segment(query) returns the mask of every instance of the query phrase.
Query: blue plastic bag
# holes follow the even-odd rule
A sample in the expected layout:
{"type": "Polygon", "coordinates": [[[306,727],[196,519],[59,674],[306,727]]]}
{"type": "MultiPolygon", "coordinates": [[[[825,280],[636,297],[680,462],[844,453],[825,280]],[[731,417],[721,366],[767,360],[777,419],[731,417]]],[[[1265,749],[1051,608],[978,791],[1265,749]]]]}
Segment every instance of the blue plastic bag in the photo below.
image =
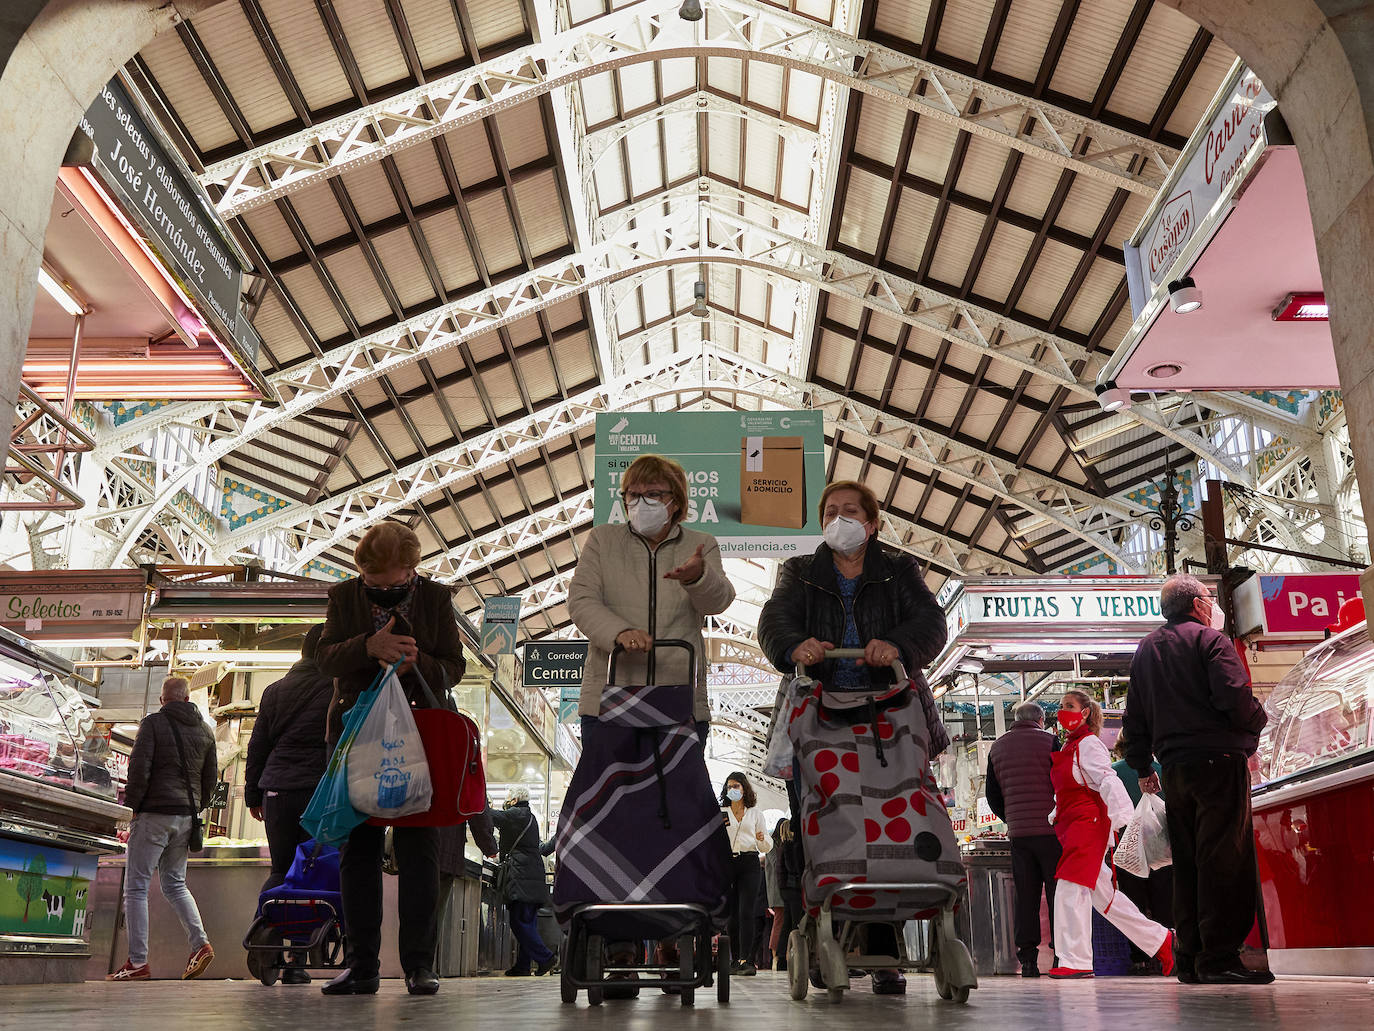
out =
{"type": "Polygon", "coordinates": [[[349,750],[378,697],[382,686],[399,663],[379,673],[371,686],[361,694],[352,708],[344,715],[342,735],[331,756],[326,770],[300,820],[301,825],[318,842],[336,847],[346,840],[354,828],[369,818],[354,808],[350,800],[347,760],[349,750]]]}

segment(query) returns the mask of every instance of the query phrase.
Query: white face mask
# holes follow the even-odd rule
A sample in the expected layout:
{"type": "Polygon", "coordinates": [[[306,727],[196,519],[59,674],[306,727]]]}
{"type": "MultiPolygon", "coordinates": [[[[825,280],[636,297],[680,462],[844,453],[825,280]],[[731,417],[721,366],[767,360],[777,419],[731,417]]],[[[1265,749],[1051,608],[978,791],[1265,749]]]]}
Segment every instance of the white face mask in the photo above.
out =
{"type": "Polygon", "coordinates": [[[647,498],[641,498],[629,504],[629,523],[635,531],[644,536],[656,536],[668,524],[670,516],[666,503],[653,501],[647,498]]]}
{"type": "Polygon", "coordinates": [[[834,551],[847,556],[852,554],[862,547],[868,536],[864,523],[845,516],[839,515],[826,525],[823,532],[825,542],[834,551]]]}
{"type": "Polygon", "coordinates": [[[743,797],[743,793],[742,789],[736,788],[732,788],[727,791],[727,798],[732,801],[740,801],[743,797]]]}
{"type": "Polygon", "coordinates": [[[1225,614],[1215,599],[1210,599],[1210,626],[1215,629],[1220,631],[1224,630],[1225,624],[1225,614]]]}

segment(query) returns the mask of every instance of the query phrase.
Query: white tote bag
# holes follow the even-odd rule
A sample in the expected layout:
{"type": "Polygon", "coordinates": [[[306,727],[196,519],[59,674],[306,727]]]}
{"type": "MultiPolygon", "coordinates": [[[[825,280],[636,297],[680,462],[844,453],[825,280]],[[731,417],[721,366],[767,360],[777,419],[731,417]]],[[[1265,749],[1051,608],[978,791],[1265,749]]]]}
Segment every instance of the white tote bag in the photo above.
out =
{"type": "Polygon", "coordinates": [[[393,670],[381,687],[379,695],[348,752],[347,767],[350,801],[355,809],[370,816],[393,818],[427,810],[432,802],[432,788],[429,768],[417,726],[397,675],[393,670]]]}

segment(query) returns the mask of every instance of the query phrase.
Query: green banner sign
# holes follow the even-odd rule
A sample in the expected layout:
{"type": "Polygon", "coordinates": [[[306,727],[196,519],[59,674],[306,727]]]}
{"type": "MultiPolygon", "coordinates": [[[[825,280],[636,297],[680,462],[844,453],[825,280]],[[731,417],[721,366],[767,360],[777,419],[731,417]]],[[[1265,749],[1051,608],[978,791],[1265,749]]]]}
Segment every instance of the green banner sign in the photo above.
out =
{"type": "Polygon", "coordinates": [[[679,461],[688,476],[689,506],[684,525],[716,536],[723,555],[781,557],[813,552],[823,538],[816,509],[824,483],[824,426],[822,413],[815,411],[776,412],[652,413],[633,412],[598,414],[596,421],[595,467],[595,523],[624,523],[627,517],[619,497],[621,475],[641,454],[657,454],[679,461]]]}
{"type": "Polygon", "coordinates": [[[521,600],[520,596],[493,596],[484,600],[484,617],[481,633],[480,652],[486,655],[514,654],[518,629],[521,600]]]}

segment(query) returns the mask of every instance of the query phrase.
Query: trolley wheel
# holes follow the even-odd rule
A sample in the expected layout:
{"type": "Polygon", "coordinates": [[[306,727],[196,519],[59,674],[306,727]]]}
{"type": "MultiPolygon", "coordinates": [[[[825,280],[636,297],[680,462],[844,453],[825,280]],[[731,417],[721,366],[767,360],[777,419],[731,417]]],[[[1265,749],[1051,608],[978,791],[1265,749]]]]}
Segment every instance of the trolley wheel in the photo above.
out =
{"type": "MultiPolygon", "coordinates": [[[[696,980],[696,953],[698,942],[696,935],[686,936],[679,938],[678,948],[679,954],[679,977],[684,981],[690,982],[696,980]]],[[[694,987],[684,986],[681,990],[681,1006],[686,1007],[694,1006],[694,987]]]]}
{"type": "Polygon", "coordinates": [[[806,999],[809,988],[809,949],[806,935],[799,929],[793,929],[789,935],[787,946],[788,979],[791,999],[799,1001],[806,999]]]}
{"type": "Polygon", "coordinates": [[[843,1001],[845,989],[841,988],[828,988],[827,991],[829,1002],[833,1004],[838,1004],[843,1001]]]}
{"type": "MultiPolygon", "coordinates": [[[[584,962],[585,980],[599,982],[603,981],[604,953],[604,938],[599,935],[589,935],[585,940],[585,949],[584,962]]],[[[604,989],[599,986],[587,988],[587,998],[590,1006],[600,1006],[604,999],[604,989]]]]}
{"type": "Polygon", "coordinates": [[[720,1004],[730,1003],[730,976],[731,954],[730,941],[728,935],[721,935],[718,940],[716,953],[717,991],[717,999],[720,1004]]]}
{"type": "Polygon", "coordinates": [[[968,999],[970,991],[969,986],[961,986],[952,990],[951,1000],[957,1004],[965,1004],[968,999]]]}
{"type": "MultiPolygon", "coordinates": [[[[256,948],[248,948],[246,961],[249,972],[265,986],[271,987],[277,982],[282,968],[280,952],[271,952],[256,948]]],[[[267,924],[263,924],[252,927],[247,935],[246,946],[257,946],[280,945],[283,938],[278,930],[267,924]]]]}
{"type": "MultiPolygon", "coordinates": [[[[938,922],[932,925],[931,932],[930,957],[932,968],[932,974],[936,990],[939,997],[944,1000],[952,1000],[954,993],[953,988],[948,979],[944,964],[942,952],[942,938],[938,922]]],[[[965,990],[965,1000],[968,994],[965,990]]]]}
{"type": "Polygon", "coordinates": [[[576,1002],[578,991],[571,981],[571,958],[569,954],[569,942],[565,940],[560,949],[560,992],[562,1003],[571,1004],[576,1002]]]}

